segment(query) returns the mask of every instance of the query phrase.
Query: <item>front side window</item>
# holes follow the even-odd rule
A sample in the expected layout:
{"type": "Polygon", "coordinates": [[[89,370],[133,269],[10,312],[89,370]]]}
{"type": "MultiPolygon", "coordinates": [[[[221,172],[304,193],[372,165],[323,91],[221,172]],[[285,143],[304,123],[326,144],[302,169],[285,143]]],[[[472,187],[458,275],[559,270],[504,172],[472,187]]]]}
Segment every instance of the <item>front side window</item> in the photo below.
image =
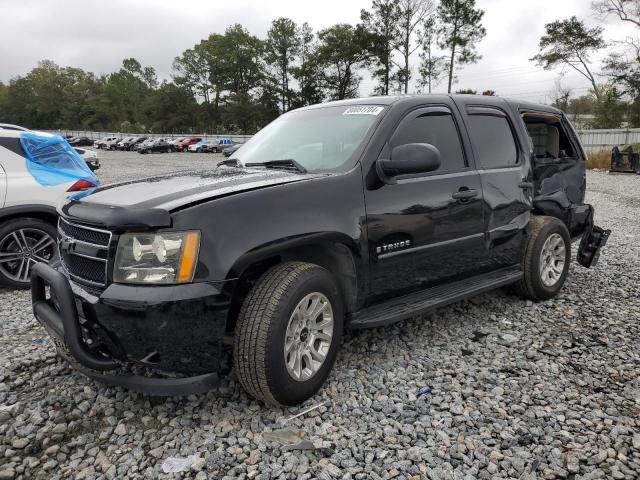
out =
{"type": "Polygon", "coordinates": [[[350,106],[334,106],[294,111],[281,116],[255,135],[239,150],[231,157],[239,160],[244,165],[251,163],[261,163],[279,160],[294,160],[309,172],[330,172],[343,171],[347,166],[352,155],[361,144],[380,113],[385,109],[381,106],[369,105],[352,105],[350,106]]]}
{"type": "Polygon", "coordinates": [[[433,108],[420,109],[411,113],[403,120],[393,136],[391,143],[392,148],[401,145],[413,143],[425,143],[433,145],[440,151],[441,166],[435,173],[443,173],[459,171],[467,167],[457,127],[450,111],[442,106],[433,108]]]}
{"type": "Polygon", "coordinates": [[[478,168],[488,169],[509,167],[517,165],[518,161],[518,152],[514,136],[509,123],[506,117],[502,115],[484,114],[470,114],[470,135],[477,150],[478,158],[478,168]]]}

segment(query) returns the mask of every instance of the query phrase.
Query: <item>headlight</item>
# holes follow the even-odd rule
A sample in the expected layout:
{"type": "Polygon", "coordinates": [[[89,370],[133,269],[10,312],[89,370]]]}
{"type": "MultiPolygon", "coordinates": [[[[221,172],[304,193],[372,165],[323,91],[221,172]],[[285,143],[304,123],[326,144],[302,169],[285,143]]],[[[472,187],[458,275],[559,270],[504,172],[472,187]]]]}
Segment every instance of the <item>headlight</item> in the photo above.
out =
{"type": "Polygon", "coordinates": [[[121,283],[166,284],[187,283],[193,280],[198,256],[200,240],[200,231],[187,231],[185,232],[131,233],[121,235],[118,243],[114,271],[114,282],[121,283]]]}

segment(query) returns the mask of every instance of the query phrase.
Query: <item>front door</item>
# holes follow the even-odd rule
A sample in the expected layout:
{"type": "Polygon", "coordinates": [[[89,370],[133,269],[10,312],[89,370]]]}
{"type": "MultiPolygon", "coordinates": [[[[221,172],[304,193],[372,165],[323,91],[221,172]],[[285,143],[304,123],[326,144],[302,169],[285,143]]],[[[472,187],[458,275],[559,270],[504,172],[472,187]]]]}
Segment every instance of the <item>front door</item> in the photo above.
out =
{"type": "Polygon", "coordinates": [[[411,143],[427,143],[435,146],[441,153],[441,165],[438,170],[424,174],[399,176],[395,184],[388,184],[365,192],[369,249],[371,261],[371,297],[373,301],[426,288],[437,283],[450,281],[473,274],[486,257],[483,215],[483,198],[480,177],[471,162],[470,155],[466,155],[458,125],[460,120],[447,105],[430,105],[411,111],[400,123],[381,155],[387,158],[391,149],[399,145],[411,143]]]}

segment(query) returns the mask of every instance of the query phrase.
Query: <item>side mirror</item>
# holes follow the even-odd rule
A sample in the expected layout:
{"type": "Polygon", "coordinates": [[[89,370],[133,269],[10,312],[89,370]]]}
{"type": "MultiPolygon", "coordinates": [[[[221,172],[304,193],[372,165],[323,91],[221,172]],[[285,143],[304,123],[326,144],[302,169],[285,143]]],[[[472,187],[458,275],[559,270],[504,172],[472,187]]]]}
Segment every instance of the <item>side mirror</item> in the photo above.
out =
{"type": "Polygon", "coordinates": [[[399,145],[392,150],[390,159],[381,159],[377,161],[376,167],[381,176],[382,180],[386,181],[400,175],[424,173],[434,171],[440,167],[441,163],[439,150],[434,145],[423,143],[410,143],[412,144],[399,145]]]}

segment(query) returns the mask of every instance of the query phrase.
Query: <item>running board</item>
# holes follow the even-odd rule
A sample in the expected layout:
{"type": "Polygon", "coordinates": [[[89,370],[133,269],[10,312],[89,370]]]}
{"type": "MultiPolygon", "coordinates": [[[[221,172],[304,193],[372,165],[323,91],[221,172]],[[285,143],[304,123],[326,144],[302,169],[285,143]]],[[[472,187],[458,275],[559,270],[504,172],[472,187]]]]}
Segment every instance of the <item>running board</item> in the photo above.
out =
{"type": "Polygon", "coordinates": [[[521,279],[523,275],[519,267],[510,267],[451,283],[440,285],[421,291],[409,294],[367,307],[349,316],[347,328],[353,329],[372,328],[388,325],[429,311],[466,298],[492,290],[515,282],[521,279]]]}

